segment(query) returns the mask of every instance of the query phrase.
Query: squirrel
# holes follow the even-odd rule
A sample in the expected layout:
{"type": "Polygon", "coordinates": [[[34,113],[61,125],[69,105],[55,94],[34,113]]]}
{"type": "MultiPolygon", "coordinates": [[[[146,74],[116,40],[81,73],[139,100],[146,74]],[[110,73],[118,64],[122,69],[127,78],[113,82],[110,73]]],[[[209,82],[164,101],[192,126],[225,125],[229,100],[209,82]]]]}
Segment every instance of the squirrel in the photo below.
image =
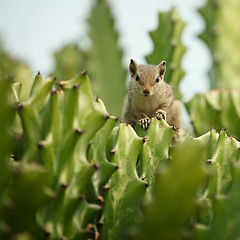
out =
{"type": "MultiPolygon", "coordinates": [[[[131,79],[128,88],[128,94],[125,101],[122,113],[122,119],[125,123],[130,124],[134,127],[138,122],[143,129],[147,129],[150,123],[150,117],[155,116],[158,120],[162,119],[166,120],[169,125],[174,127],[174,129],[179,129],[181,125],[181,104],[179,100],[175,100],[173,92],[172,87],[164,81],[164,77],[166,70],[166,61],[161,61],[157,66],[153,65],[138,65],[135,60],[131,59],[130,62],[129,68],[131,79]]],[[[178,131],[175,132],[174,140],[178,140],[178,131]]]]}

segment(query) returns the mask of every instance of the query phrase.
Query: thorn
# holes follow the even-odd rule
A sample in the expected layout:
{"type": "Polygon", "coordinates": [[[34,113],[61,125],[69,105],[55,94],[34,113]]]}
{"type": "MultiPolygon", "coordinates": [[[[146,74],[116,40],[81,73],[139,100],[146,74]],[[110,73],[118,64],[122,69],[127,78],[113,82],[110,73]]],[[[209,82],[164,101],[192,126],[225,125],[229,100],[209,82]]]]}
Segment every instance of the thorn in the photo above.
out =
{"type": "Polygon", "coordinates": [[[78,198],[80,200],[85,200],[86,199],[84,195],[79,195],[78,198]]]}
{"type": "Polygon", "coordinates": [[[16,108],[17,112],[21,112],[23,110],[24,106],[21,102],[18,102],[16,108]]]}
{"type": "Polygon", "coordinates": [[[95,171],[100,169],[100,168],[97,164],[93,164],[93,167],[95,171]]]}
{"type": "Polygon", "coordinates": [[[37,76],[41,75],[40,71],[38,71],[37,75],[39,75],[37,76]]]}
{"type": "Polygon", "coordinates": [[[93,224],[92,223],[88,223],[85,229],[87,233],[91,233],[93,229],[93,224]]]}
{"type": "Polygon", "coordinates": [[[177,42],[174,38],[171,42],[171,47],[174,48],[177,46],[177,42]]]}
{"type": "Polygon", "coordinates": [[[57,90],[55,89],[51,89],[51,95],[55,95],[57,92],[57,90]]]}
{"type": "Polygon", "coordinates": [[[145,137],[142,139],[143,143],[143,144],[149,140],[147,139],[149,138],[145,137]]]}
{"type": "Polygon", "coordinates": [[[150,184],[149,185],[146,181],[145,183],[145,187],[147,188],[151,185],[150,184]]]}
{"type": "Polygon", "coordinates": [[[211,127],[211,130],[216,130],[216,128],[215,127],[211,127]]]}
{"type": "Polygon", "coordinates": [[[115,153],[115,151],[113,150],[109,150],[110,155],[114,155],[115,153]]]}
{"type": "Polygon", "coordinates": [[[66,189],[68,186],[69,185],[65,183],[61,183],[60,187],[62,188],[60,189],[66,189]]]}
{"type": "Polygon", "coordinates": [[[83,76],[86,76],[87,74],[87,70],[85,70],[79,73],[83,76]]]}
{"type": "Polygon", "coordinates": [[[176,17],[172,17],[171,20],[171,21],[174,25],[178,20],[176,17]]]}
{"type": "Polygon", "coordinates": [[[103,188],[102,189],[105,191],[109,191],[110,187],[105,185],[101,187],[103,188]]]}
{"type": "Polygon", "coordinates": [[[74,84],[73,87],[75,89],[79,89],[80,85],[81,84],[74,84]]]}
{"type": "Polygon", "coordinates": [[[12,159],[15,161],[17,160],[15,155],[13,154],[11,154],[10,157],[12,159]]]}
{"type": "Polygon", "coordinates": [[[84,132],[80,129],[75,129],[75,133],[79,136],[84,132]]]}
{"type": "Polygon", "coordinates": [[[120,123],[121,124],[123,124],[125,122],[121,120],[120,123]]]}
{"type": "Polygon", "coordinates": [[[207,164],[211,164],[213,162],[211,161],[213,160],[209,159],[205,161],[207,164]]]}
{"type": "Polygon", "coordinates": [[[221,128],[221,131],[227,132],[226,131],[227,128],[221,128]]]}
{"type": "Polygon", "coordinates": [[[96,240],[100,239],[100,235],[101,236],[99,232],[97,231],[95,232],[95,236],[94,240],[96,240]]]}
{"type": "Polygon", "coordinates": [[[218,54],[216,54],[213,56],[213,60],[214,64],[219,65],[222,61],[221,55],[220,57],[218,54]]]}
{"type": "Polygon", "coordinates": [[[219,8],[221,5],[219,1],[217,0],[215,2],[214,0],[212,4],[214,8],[219,8]]]}
{"type": "Polygon", "coordinates": [[[56,81],[56,77],[52,76],[51,75],[51,79],[54,83],[56,81]]]}
{"type": "Polygon", "coordinates": [[[146,178],[147,177],[141,177],[140,179],[144,181],[146,178]]]}
{"type": "Polygon", "coordinates": [[[220,33],[219,27],[217,26],[213,26],[210,31],[212,35],[212,36],[217,37],[220,33]]]}
{"type": "MultiPolygon", "coordinates": [[[[119,118],[117,117],[116,116],[115,121],[118,122],[119,118]]],[[[239,117],[239,119],[240,119],[240,118],[239,117]]]]}
{"type": "Polygon", "coordinates": [[[43,232],[45,237],[49,237],[51,234],[48,230],[44,229],[43,228],[43,232]]]}
{"type": "Polygon", "coordinates": [[[118,170],[119,168],[119,166],[117,165],[115,165],[115,169],[118,170]]]}
{"type": "Polygon", "coordinates": [[[173,159],[172,158],[171,156],[168,156],[168,159],[169,161],[173,159]]]}
{"type": "Polygon", "coordinates": [[[108,115],[106,115],[105,118],[107,120],[111,117],[108,115]]]}
{"type": "Polygon", "coordinates": [[[103,196],[99,195],[97,198],[100,203],[104,203],[105,202],[105,198],[104,200],[103,196]]]}
{"type": "Polygon", "coordinates": [[[96,97],[95,102],[98,102],[99,101],[99,97],[96,97]]]}
{"type": "Polygon", "coordinates": [[[101,220],[100,219],[97,223],[97,224],[100,228],[103,224],[103,221],[101,220]]]}
{"type": "Polygon", "coordinates": [[[175,71],[176,69],[176,65],[173,63],[171,63],[169,67],[170,71],[175,71]]]}
{"type": "Polygon", "coordinates": [[[40,151],[44,146],[45,145],[41,142],[39,142],[38,141],[37,146],[40,151]]]}

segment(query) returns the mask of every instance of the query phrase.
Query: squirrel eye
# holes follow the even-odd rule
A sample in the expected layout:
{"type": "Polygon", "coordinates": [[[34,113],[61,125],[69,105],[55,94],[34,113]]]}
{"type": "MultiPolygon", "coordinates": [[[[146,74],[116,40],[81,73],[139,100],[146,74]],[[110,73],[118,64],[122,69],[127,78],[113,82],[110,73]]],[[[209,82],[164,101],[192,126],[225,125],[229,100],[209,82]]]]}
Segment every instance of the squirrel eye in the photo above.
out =
{"type": "Polygon", "coordinates": [[[159,82],[159,75],[156,79],[156,82],[159,82]]]}
{"type": "Polygon", "coordinates": [[[139,79],[139,75],[137,73],[136,77],[136,81],[140,80],[139,79]]]}

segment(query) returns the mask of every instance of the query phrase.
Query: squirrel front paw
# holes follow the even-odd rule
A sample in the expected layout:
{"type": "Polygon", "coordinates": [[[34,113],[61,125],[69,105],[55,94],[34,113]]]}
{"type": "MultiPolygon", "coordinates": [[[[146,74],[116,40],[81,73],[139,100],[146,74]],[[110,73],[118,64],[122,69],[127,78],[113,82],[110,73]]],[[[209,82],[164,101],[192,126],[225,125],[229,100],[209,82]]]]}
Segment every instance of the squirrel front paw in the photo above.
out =
{"type": "Polygon", "coordinates": [[[140,119],[139,122],[140,127],[144,129],[144,130],[147,129],[150,123],[150,118],[148,117],[147,117],[140,119]]]}
{"type": "Polygon", "coordinates": [[[163,110],[157,110],[157,112],[155,114],[156,118],[159,120],[163,119],[166,120],[166,117],[167,113],[163,110]]]}

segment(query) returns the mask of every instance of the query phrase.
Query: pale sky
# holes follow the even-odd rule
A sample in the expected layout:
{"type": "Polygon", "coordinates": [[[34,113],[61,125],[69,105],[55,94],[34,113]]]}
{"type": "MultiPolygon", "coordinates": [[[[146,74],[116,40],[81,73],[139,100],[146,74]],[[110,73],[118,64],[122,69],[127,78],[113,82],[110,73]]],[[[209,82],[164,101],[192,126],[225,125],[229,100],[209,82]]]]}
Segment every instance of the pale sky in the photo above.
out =
{"type": "MultiPolygon", "coordinates": [[[[52,54],[60,48],[64,44],[80,41],[87,44],[87,37],[86,32],[87,28],[86,21],[93,0],[72,0],[68,1],[60,0],[0,0],[0,37],[3,42],[5,49],[12,55],[25,61],[30,65],[34,74],[39,71],[46,76],[53,68],[53,58],[52,54]]],[[[183,59],[182,65],[186,73],[180,88],[183,95],[183,100],[188,100],[196,93],[208,90],[207,73],[211,63],[209,51],[203,42],[196,36],[204,30],[204,21],[198,13],[196,9],[204,5],[207,0],[167,0],[109,0],[116,22],[116,27],[120,34],[120,44],[124,51],[124,66],[128,66],[130,58],[134,58],[138,63],[145,63],[144,57],[152,51],[152,42],[149,36],[149,31],[155,30],[158,24],[158,15],[159,11],[166,11],[171,9],[171,7],[176,6],[183,20],[187,23],[183,35],[183,43],[187,46],[187,51],[183,59]]]]}

